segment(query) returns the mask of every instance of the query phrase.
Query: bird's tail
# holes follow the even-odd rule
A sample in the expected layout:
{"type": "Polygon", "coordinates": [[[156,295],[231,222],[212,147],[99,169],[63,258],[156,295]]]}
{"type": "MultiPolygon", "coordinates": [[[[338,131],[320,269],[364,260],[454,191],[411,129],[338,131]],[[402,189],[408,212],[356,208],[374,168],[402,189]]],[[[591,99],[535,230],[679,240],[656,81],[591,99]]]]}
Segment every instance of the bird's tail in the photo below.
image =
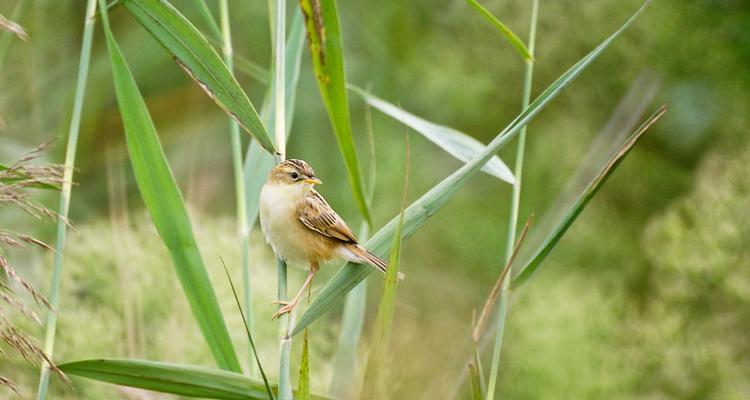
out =
{"type": "MultiPolygon", "coordinates": [[[[366,263],[372,266],[377,269],[383,273],[386,273],[388,268],[388,263],[384,260],[368,251],[368,250],[362,247],[357,244],[351,244],[346,247],[359,259],[351,260],[352,261],[362,263],[366,263]]],[[[402,280],[405,276],[402,272],[398,272],[397,276],[398,280],[402,280]]]]}

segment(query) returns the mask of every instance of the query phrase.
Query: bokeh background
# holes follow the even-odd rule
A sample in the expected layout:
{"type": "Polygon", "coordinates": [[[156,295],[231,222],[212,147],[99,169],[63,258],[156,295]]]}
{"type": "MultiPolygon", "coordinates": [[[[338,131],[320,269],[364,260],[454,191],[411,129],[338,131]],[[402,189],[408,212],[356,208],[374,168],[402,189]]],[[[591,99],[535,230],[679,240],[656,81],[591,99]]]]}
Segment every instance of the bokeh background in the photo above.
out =
{"type": "MultiPolygon", "coordinates": [[[[529,125],[521,214],[542,216],[587,158],[592,145],[628,91],[648,89],[655,98],[636,101],[650,110],[663,103],[671,108],[665,117],[646,135],[566,235],[531,282],[512,295],[499,389],[504,399],[592,398],[703,399],[745,399],[750,397],[750,147],[747,134],[750,99],[750,3],[740,0],[654,0],[639,20],[529,125]]],[[[69,236],[63,282],[56,361],[121,356],[214,365],[176,280],[166,252],[145,213],[128,164],[105,46],[97,27],[84,111],[71,213],[75,231],[69,236]]],[[[428,120],[460,129],[486,143],[519,112],[524,64],[503,38],[464,1],[350,1],[340,2],[348,80],[428,120]]],[[[391,392],[396,399],[468,398],[468,388],[461,384],[469,357],[472,309],[480,309],[502,266],[511,187],[485,174],[474,179],[405,244],[402,269],[409,276],[400,287],[392,348],[391,392]]],[[[123,9],[112,12],[113,28],[144,95],[193,218],[198,239],[238,348],[244,348],[242,327],[218,258],[222,256],[240,279],[227,118],[123,9]]],[[[0,65],[0,114],[6,123],[0,134],[0,162],[7,162],[40,143],[57,138],[45,161],[62,163],[75,82],[84,10],[83,1],[34,0],[20,21],[30,33],[28,42],[13,40],[0,65]]],[[[537,93],[613,31],[641,4],[635,0],[559,1],[541,1],[533,94],[537,93]]],[[[308,160],[326,183],[320,190],[351,226],[360,220],[347,184],[346,174],[305,53],[288,155],[308,160]]],[[[399,209],[404,127],[374,111],[377,181],[373,207],[376,227],[386,223],[399,209]]],[[[256,322],[263,363],[272,371],[276,362],[276,325],[270,321],[276,282],[272,256],[258,232],[253,232],[251,252],[256,322]]],[[[270,56],[266,1],[229,1],[236,53],[267,67],[270,56]]],[[[462,164],[417,134],[412,134],[412,171],[409,198],[413,200],[462,164]]],[[[313,389],[323,392],[328,388],[340,321],[340,305],[314,326],[311,338],[313,389]]],[[[76,379],[75,392],[56,382],[54,398],[173,398],[76,379]]],[[[481,2],[523,38],[527,37],[530,1],[488,0],[481,2]]],[[[13,261],[21,273],[46,293],[52,266],[50,254],[15,251],[13,261]]],[[[52,243],[54,226],[15,211],[0,209],[1,227],[32,233],[52,243]]],[[[13,377],[26,395],[35,393],[37,370],[20,361],[3,361],[0,372],[13,377]]],[[[367,170],[364,104],[351,95],[353,121],[359,153],[367,170]]],[[[363,350],[367,345],[381,279],[372,276],[363,350]]],[[[200,27],[205,28],[194,1],[178,0],[171,2],[200,27]]],[[[258,106],[266,87],[242,74],[239,79],[258,106]]],[[[9,17],[19,0],[0,1],[0,13],[9,17]]],[[[503,149],[499,155],[512,166],[515,145],[503,149]]],[[[56,209],[57,196],[42,193],[39,199],[56,209]]],[[[292,271],[292,288],[296,288],[305,274],[292,271]]],[[[329,267],[316,282],[316,289],[335,271],[329,267]]],[[[41,327],[26,326],[41,338],[41,327]]]]}

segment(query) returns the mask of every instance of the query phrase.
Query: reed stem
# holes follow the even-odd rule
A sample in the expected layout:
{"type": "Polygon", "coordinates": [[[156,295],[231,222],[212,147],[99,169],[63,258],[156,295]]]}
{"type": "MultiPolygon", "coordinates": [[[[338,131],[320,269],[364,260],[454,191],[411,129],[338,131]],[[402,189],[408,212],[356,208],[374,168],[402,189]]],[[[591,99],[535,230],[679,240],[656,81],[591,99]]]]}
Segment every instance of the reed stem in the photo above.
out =
{"type": "MultiPolygon", "coordinates": [[[[65,159],[65,167],[58,211],[59,216],[57,221],[56,240],[53,271],[49,299],[52,309],[48,311],[46,325],[44,348],[44,352],[51,361],[53,357],[59,308],[59,293],[62,270],[68,219],[77,145],[80,128],[81,117],[88,74],[95,22],[96,0],[88,0],[87,2],[81,50],[73,109],[69,128],[65,159]]],[[[38,400],[46,399],[51,369],[47,362],[43,362],[40,373],[37,396],[38,400]]]]}
{"type": "MultiPolygon", "coordinates": [[[[508,262],[512,256],[516,235],[519,210],[525,148],[526,126],[523,126],[519,133],[514,171],[515,181],[513,186],[506,249],[506,258],[504,264],[508,262]]],[[[489,381],[487,389],[487,400],[494,400],[500,363],[505,324],[509,304],[509,287],[511,273],[504,277],[499,303],[497,323],[489,381]]],[[[539,0],[532,0],[532,10],[530,22],[529,41],[527,47],[532,58],[526,61],[522,99],[522,109],[528,108],[530,102],[531,90],[533,75],[536,28],[538,16],[539,0]]]]}

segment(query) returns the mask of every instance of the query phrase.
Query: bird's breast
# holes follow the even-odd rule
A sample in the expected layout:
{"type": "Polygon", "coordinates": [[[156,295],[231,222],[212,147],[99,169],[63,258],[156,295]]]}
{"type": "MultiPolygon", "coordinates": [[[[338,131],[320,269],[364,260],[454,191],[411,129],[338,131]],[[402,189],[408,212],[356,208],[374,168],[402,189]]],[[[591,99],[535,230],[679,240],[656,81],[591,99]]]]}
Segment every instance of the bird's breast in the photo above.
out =
{"type": "Polygon", "coordinates": [[[307,232],[297,218],[296,206],[300,195],[280,185],[274,185],[266,184],[261,191],[259,212],[261,227],[266,240],[272,247],[276,255],[294,266],[307,267],[310,260],[309,249],[307,245],[309,232],[307,232]]]}

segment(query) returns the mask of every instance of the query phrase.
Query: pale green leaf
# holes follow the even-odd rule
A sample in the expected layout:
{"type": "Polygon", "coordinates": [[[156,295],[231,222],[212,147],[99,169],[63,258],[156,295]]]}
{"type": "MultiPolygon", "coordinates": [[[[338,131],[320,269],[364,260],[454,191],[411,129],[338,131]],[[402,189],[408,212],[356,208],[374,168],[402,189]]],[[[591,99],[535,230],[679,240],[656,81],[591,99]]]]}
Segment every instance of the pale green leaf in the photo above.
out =
{"type": "MultiPolygon", "coordinates": [[[[399,107],[379,98],[367,91],[349,84],[348,88],[358,94],[369,104],[385,114],[415,130],[459,160],[468,162],[485,149],[484,145],[476,139],[467,134],[446,126],[435,124],[405,111],[399,107]]],[[[514,175],[496,154],[481,170],[511,184],[515,182],[514,175]]]]}

